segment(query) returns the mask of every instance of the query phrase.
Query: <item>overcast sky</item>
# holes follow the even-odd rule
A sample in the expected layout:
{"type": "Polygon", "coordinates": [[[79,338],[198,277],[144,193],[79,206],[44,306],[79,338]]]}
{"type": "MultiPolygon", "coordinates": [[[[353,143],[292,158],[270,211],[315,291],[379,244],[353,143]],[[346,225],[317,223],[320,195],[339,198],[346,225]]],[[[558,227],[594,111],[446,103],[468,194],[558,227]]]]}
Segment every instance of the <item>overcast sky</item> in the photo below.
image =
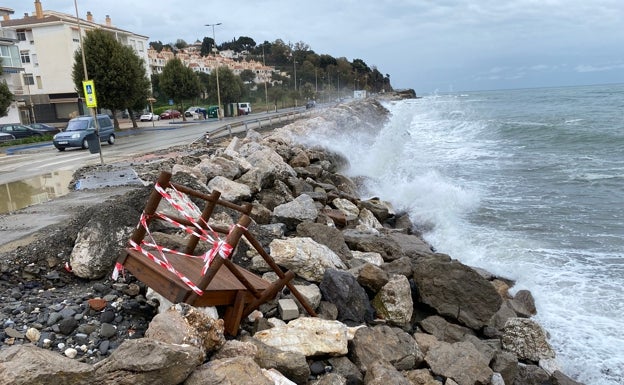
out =
{"type": "MultiPolygon", "coordinates": [[[[316,53],[362,60],[390,77],[394,88],[414,88],[418,94],[438,92],[577,85],[624,82],[624,0],[309,0],[246,0],[224,1],[196,0],[77,0],[79,13],[82,18],[91,10],[96,22],[104,23],[105,16],[109,14],[115,27],[148,36],[150,41],[174,42],[180,38],[190,43],[212,35],[212,30],[204,24],[223,23],[214,29],[218,44],[243,36],[251,37],[258,43],[280,39],[287,43],[306,42],[316,53]]],[[[34,0],[0,0],[0,6],[14,8],[16,18],[34,10],[34,0]]],[[[74,0],[41,0],[43,8],[75,15],[74,0]]]]}

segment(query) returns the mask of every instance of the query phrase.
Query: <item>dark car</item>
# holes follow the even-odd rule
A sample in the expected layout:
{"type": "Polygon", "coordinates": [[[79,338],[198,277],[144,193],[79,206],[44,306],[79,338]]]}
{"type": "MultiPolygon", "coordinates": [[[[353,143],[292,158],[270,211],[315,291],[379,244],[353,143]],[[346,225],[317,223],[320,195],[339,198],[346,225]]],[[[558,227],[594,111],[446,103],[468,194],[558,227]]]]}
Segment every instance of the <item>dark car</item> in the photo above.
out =
{"type": "Polygon", "coordinates": [[[56,127],[47,124],[39,123],[33,123],[28,125],[30,127],[45,134],[53,135],[60,132],[61,130],[56,127]]]}
{"type": "Polygon", "coordinates": [[[0,132],[0,143],[11,142],[9,141],[15,140],[15,137],[11,134],[0,132]]]}
{"type": "Polygon", "coordinates": [[[160,119],[168,119],[177,118],[181,117],[181,113],[177,110],[167,110],[160,114],[160,119]]]}
{"type": "Polygon", "coordinates": [[[29,137],[38,136],[43,136],[43,133],[32,128],[21,124],[2,124],[0,127],[0,132],[7,133],[13,135],[17,139],[25,138],[29,137]]]}
{"type": "Polygon", "coordinates": [[[313,100],[311,100],[306,103],[306,109],[314,108],[316,106],[316,102],[313,100]]]}

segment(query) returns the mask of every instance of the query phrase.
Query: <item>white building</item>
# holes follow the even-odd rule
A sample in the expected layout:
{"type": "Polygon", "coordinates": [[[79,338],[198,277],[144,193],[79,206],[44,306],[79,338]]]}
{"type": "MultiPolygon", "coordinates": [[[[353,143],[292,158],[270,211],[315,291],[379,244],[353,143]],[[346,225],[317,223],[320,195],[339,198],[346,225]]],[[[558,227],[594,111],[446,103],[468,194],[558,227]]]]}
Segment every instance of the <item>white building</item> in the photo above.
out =
{"type": "MultiPolygon", "coordinates": [[[[24,99],[24,93],[22,85],[21,76],[22,68],[19,51],[17,44],[17,33],[13,30],[7,29],[0,27],[0,59],[2,62],[3,72],[0,78],[0,81],[5,82],[8,86],[10,92],[15,96],[15,100],[9,107],[7,111],[7,116],[0,117],[0,123],[12,123],[20,121],[20,111],[26,119],[28,114],[27,100],[24,99]]],[[[15,12],[11,8],[0,7],[0,16],[8,17],[15,12]]]]}
{"type": "MultiPolygon", "coordinates": [[[[86,12],[86,19],[77,20],[76,16],[43,9],[41,0],[34,0],[35,11],[30,15],[26,13],[21,19],[10,19],[8,14],[0,24],[4,30],[9,29],[15,33],[23,71],[21,79],[23,90],[23,99],[32,103],[34,115],[30,120],[53,123],[65,122],[71,117],[84,111],[83,104],[76,91],[72,76],[72,70],[74,62],[74,53],[79,49],[81,40],[80,33],[85,34],[87,30],[99,29],[110,32],[122,44],[132,47],[139,57],[144,59],[148,78],[151,73],[147,54],[148,44],[148,37],[114,27],[108,14],[102,24],[95,22],[91,12],[86,12]]],[[[22,97],[16,94],[16,99],[22,97]]],[[[25,123],[29,122],[21,119],[25,123]]]]}

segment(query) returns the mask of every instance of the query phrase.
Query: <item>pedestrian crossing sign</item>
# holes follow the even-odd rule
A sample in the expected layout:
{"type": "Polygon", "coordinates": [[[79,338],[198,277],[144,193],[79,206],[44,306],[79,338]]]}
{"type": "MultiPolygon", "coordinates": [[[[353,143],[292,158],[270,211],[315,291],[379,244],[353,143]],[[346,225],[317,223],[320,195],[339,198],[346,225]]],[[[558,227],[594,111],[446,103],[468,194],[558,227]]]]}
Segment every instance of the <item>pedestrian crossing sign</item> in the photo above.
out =
{"type": "Polygon", "coordinates": [[[85,98],[86,104],[88,108],[96,108],[97,106],[97,102],[93,80],[86,80],[88,81],[83,81],[83,87],[85,98]]]}

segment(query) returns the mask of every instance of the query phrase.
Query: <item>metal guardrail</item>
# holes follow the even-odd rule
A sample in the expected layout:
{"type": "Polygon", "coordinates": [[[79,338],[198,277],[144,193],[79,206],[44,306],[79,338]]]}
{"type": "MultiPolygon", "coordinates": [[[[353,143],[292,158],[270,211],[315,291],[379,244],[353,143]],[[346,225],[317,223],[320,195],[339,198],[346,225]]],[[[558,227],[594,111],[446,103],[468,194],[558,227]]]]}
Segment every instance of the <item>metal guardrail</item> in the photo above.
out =
{"type": "Polygon", "coordinates": [[[291,122],[298,119],[310,117],[314,114],[312,110],[304,110],[300,111],[291,111],[275,114],[268,116],[255,118],[232,123],[229,123],[205,133],[205,137],[208,141],[213,138],[221,138],[226,136],[230,138],[237,133],[246,132],[251,129],[257,129],[261,130],[266,128],[270,128],[274,125],[281,125],[287,122],[291,122]]]}

